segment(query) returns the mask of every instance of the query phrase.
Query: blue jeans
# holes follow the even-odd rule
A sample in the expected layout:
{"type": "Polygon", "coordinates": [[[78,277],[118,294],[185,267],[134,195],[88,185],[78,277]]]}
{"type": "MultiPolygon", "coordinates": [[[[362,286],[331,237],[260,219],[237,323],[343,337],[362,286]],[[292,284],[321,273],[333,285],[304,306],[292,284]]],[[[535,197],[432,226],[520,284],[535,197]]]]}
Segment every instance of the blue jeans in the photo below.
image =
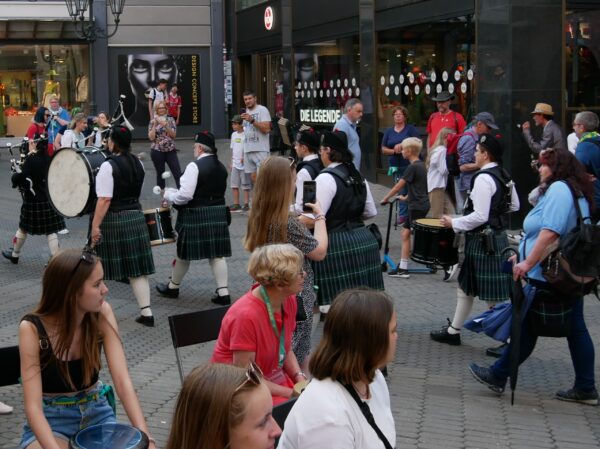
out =
{"type": "MultiPolygon", "coordinates": [[[[408,201],[398,201],[398,216],[407,218],[408,214],[408,201]]],[[[393,181],[395,185],[403,176],[406,169],[406,166],[402,167],[398,167],[396,172],[393,175],[393,181]]],[[[402,190],[398,192],[398,195],[405,195],[409,192],[406,185],[402,190]]]]}
{"type": "MultiPolygon", "coordinates": [[[[578,298],[573,305],[572,314],[571,333],[567,339],[575,374],[575,381],[573,387],[578,390],[589,391],[595,388],[594,363],[595,352],[594,351],[594,346],[585,323],[583,315],[583,298],[578,298]]],[[[537,341],[537,337],[530,334],[526,322],[526,317],[522,327],[522,332],[520,342],[519,364],[523,363],[530,355],[535,347],[537,341]]],[[[512,346],[512,341],[500,358],[490,367],[493,375],[500,380],[506,380],[509,375],[509,364],[510,350],[512,346]]]]}

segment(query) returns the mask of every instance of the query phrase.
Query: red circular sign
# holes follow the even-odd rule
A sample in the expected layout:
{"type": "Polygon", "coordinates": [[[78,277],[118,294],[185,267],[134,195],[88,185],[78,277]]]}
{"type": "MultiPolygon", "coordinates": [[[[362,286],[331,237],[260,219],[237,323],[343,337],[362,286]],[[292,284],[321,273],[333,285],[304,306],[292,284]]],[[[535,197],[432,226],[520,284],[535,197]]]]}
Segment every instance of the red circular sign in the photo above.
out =
{"type": "Polygon", "coordinates": [[[265,10],[264,17],[264,23],[266,30],[270,31],[272,29],[274,22],[274,15],[272,7],[268,6],[265,10]]]}

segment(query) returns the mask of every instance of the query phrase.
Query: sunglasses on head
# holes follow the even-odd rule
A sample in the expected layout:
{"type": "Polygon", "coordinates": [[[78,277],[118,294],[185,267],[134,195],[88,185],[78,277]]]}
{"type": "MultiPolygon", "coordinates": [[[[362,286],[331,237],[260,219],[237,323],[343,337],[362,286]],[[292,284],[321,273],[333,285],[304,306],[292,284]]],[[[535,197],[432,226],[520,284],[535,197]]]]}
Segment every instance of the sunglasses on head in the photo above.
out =
{"type": "Polygon", "coordinates": [[[250,383],[254,385],[260,385],[263,374],[261,370],[255,362],[250,362],[247,369],[245,374],[246,378],[233,392],[237,392],[250,383]]]}
{"type": "Polygon", "coordinates": [[[83,249],[80,257],[71,274],[71,278],[76,273],[82,262],[84,262],[87,264],[93,264],[95,260],[96,253],[95,250],[88,245],[86,245],[83,249]]]}

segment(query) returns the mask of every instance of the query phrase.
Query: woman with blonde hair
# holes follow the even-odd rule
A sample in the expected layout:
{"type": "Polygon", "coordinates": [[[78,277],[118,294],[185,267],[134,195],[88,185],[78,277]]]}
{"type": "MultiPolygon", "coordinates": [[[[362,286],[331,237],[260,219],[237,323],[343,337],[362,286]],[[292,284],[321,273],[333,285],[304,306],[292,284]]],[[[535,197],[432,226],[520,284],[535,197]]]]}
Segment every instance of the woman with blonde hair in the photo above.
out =
{"type": "MultiPolygon", "coordinates": [[[[113,310],[105,300],[108,290],[103,280],[104,274],[102,264],[96,256],[86,250],[65,250],[53,257],[43,275],[41,300],[33,312],[24,316],[19,327],[19,345],[25,412],[27,419],[20,447],[31,449],[66,449],[70,438],[83,428],[93,425],[116,422],[113,388],[99,381],[99,373],[101,366],[101,353],[103,348],[117,394],[132,425],[148,434],[148,430],[127,367],[127,363],[113,310]]],[[[149,436],[151,449],[155,448],[154,440],[149,436]]]]}
{"type": "Polygon", "coordinates": [[[451,128],[443,128],[438,134],[432,146],[428,149],[428,153],[426,161],[427,175],[427,185],[430,203],[430,208],[428,216],[432,218],[441,218],[442,214],[454,214],[455,210],[446,191],[449,173],[446,163],[447,141],[447,137],[451,134],[455,133],[455,130],[451,128]]]}
{"type": "Polygon", "coordinates": [[[310,262],[323,260],[327,253],[328,237],[324,218],[319,204],[309,204],[316,218],[313,237],[304,224],[300,223],[289,207],[293,202],[296,174],[294,160],[281,157],[270,157],[262,163],[254,189],[254,203],[249,215],[245,243],[246,250],[252,251],[259,246],[268,243],[291,243],[304,254],[303,269],[306,273],[301,293],[297,294],[299,315],[292,341],[292,346],[299,363],[306,369],[311,345],[311,333],[314,314],[313,310],[316,300],[316,293],[314,287],[314,275],[310,262]]]}
{"type": "Polygon", "coordinates": [[[180,186],[179,180],[182,174],[175,144],[176,132],[176,125],[174,119],[167,115],[168,109],[165,101],[161,100],[154,103],[154,116],[148,126],[148,137],[151,142],[151,158],[156,170],[157,185],[164,191],[165,187],[165,180],[162,176],[165,171],[165,163],[169,166],[178,190],[180,186]]]}
{"type": "Polygon", "coordinates": [[[186,377],[175,408],[171,430],[167,444],[167,449],[270,449],[274,447],[275,439],[281,434],[281,430],[272,417],[272,403],[270,394],[259,368],[251,362],[246,370],[239,367],[215,363],[197,367],[186,377]]]}
{"type": "Polygon", "coordinates": [[[303,268],[304,256],[301,251],[289,244],[269,244],[257,248],[252,252],[248,264],[248,273],[256,282],[246,294],[233,304],[224,317],[211,361],[245,367],[251,362],[255,362],[265,374],[265,382],[273,398],[273,405],[286,401],[292,396],[294,384],[306,379],[291,348],[291,341],[296,322],[296,295],[302,290],[305,274],[303,268]]]}
{"type": "Polygon", "coordinates": [[[87,118],[84,113],[78,111],[74,116],[68,128],[61,137],[60,144],[61,147],[66,147],[70,148],[81,149],[86,146],[86,139],[84,132],[87,127],[87,118]]]}

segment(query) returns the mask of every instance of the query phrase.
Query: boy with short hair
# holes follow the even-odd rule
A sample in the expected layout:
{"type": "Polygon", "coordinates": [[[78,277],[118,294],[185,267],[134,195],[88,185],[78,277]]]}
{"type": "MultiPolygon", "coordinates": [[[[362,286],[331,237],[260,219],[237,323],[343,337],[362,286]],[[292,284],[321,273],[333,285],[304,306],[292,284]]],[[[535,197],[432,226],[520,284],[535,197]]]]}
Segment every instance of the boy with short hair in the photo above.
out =
{"type": "Polygon", "coordinates": [[[389,276],[404,278],[409,278],[408,267],[408,261],[410,253],[410,244],[411,228],[416,220],[426,217],[430,207],[427,185],[427,170],[423,161],[419,160],[419,155],[423,147],[422,141],[418,138],[414,137],[406,138],[402,143],[402,156],[411,163],[407,166],[403,176],[394,186],[386,196],[382,199],[381,204],[384,205],[401,190],[404,186],[408,186],[408,196],[398,198],[404,200],[408,199],[408,216],[403,225],[402,234],[402,244],[401,259],[397,268],[388,273],[389,276]]]}
{"type": "Polygon", "coordinates": [[[229,207],[232,212],[245,211],[249,211],[249,200],[251,185],[250,175],[244,172],[244,133],[242,124],[243,120],[240,115],[235,115],[231,121],[233,130],[231,136],[230,147],[232,152],[231,169],[231,184],[233,195],[233,205],[229,207]],[[240,185],[242,189],[244,197],[244,206],[240,206],[240,185]]]}

